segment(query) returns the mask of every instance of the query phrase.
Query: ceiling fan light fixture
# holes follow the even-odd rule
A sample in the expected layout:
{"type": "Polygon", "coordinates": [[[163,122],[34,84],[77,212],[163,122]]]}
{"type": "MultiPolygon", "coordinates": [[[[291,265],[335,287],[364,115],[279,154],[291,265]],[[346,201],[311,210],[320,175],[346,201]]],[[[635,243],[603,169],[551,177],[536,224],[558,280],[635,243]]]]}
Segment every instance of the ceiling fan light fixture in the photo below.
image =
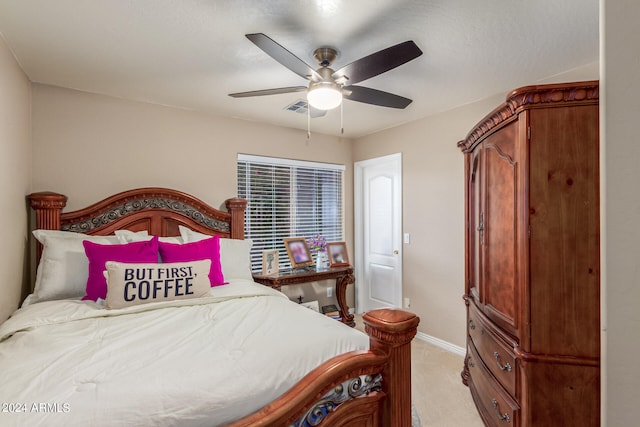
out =
{"type": "Polygon", "coordinates": [[[330,110],[339,106],[342,101],[342,93],[340,88],[336,83],[328,82],[317,82],[310,85],[307,96],[308,103],[313,107],[320,110],[330,110]]]}

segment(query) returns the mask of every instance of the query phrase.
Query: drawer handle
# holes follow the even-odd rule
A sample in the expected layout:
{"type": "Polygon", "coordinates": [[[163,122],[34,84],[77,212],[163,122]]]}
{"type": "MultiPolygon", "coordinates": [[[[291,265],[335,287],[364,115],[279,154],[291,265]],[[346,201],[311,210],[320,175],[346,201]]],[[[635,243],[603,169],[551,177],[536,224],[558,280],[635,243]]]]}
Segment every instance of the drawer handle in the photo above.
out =
{"type": "Polygon", "coordinates": [[[471,356],[469,356],[468,361],[468,366],[472,368],[476,366],[475,365],[471,356]]]}
{"type": "Polygon", "coordinates": [[[474,330],[475,330],[476,327],[473,321],[473,320],[470,319],[468,323],[469,323],[469,329],[474,330]]]}
{"type": "Polygon", "coordinates": [[[493,407],[497,414],[499,419],[502,421],[505,421],[506,423],[510,423],[510,417],[508,413],[502,414],[501,415],[498,405],[498,401],[497,403],[496,399],[492,399],[492,401],[493,407]]]}
{"type": "Polygon", "coordinates": [[[505,365],[501,365],[500,360],[500,356],[498,352],[497,351],[493,353],[494,356],[497,364],[501,371],[511,372],[512,370],[512,368],[509,362],[508,361],[505,365]]]}

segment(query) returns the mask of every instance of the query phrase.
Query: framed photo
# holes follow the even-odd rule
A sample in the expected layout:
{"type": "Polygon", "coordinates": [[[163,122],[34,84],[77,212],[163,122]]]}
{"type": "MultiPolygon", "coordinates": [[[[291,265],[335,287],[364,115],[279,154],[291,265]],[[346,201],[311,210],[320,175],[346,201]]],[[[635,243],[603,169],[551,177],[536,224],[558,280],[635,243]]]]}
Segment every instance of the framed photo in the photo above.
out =
{"type": "Polygon", "coordinates": [[[286,250],[291,262],[292,267],[296,268],[308,266],[314,264],[314,260],[304,237],[295,237],[293,238],[287,238],[283,239],[286,250]]]}
{"type": "Polygon", "coordinates": [[[277,274],[279,270],[278,251],[277,249],[272,249],[270,250],[264,250],[262,253],[262,275],[266,275],[277,274]]]}
{"type": "Polygon", "coordinates": [[[346,244],[345,242],[328,242],[327,245],[327,251],[329,259],[329,267],[350,266],[346,244]]]}

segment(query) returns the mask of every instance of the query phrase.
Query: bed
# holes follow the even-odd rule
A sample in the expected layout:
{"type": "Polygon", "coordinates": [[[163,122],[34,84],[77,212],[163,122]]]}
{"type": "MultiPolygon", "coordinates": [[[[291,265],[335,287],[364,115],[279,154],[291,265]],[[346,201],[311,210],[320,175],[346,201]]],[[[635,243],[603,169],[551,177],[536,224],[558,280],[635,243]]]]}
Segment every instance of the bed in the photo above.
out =
{"type": "Polygon", "coordinates": [[[33,193],[27,197],[35,213],[36,258],[38,267],[35,288],[23,305],[0,328],[0,426],[90,425],[95,426],[371,426],[407,427],[411,425],[410,343],[416,332],[419,319],[412,313],[387,308],[363,314],[366,334],[288,300],[283,294],[252,281],[248,256],[251,242],[244,239],[244,199],[228,199],[220,210],[182,192],[163,188],[142,188],[119,193],[79,211],[63,212],[68,197],[52,192],[33,193]],[[201,248],[213,241],[218,243],[219,260],[181,260],[185,248],[201,248]],[[103,295],[91,300],[90,280],[105,281],[103,295]],[[144,258],[117,258],[123,249],[145,253],[144,258]],[[150,245],[155,245],[155,259],[149,260],[150,245]],[[213,286],[216,273],[224,281],[213,286]],[[77,288],[88,279],[86,289],[77,288]],[[76,249],[83,244],[84,254],[76,249]]]}

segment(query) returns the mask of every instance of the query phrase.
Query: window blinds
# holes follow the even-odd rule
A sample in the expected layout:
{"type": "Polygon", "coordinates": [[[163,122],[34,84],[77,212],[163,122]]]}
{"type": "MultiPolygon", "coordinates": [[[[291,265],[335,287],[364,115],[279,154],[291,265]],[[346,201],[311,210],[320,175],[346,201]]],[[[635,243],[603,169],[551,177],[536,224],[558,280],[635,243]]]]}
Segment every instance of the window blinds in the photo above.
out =
{"type": "Polygon", "coordinates": [[[237,171],[238,175],[238,197],[247,199],[248,203],[245,215],[245,237],[254,241],[251,257],[252,271],[261,271],[262,251],[268,249],[277,249],[279,253],[279,269],[285,269],[291,267],[282,239],[289,237],[309,237],[321,234],[328,241],[343,241],[343,194],[342,185],[344,165],[327,164],[266,157],[242,155],[238,157],[237,171]]]}

